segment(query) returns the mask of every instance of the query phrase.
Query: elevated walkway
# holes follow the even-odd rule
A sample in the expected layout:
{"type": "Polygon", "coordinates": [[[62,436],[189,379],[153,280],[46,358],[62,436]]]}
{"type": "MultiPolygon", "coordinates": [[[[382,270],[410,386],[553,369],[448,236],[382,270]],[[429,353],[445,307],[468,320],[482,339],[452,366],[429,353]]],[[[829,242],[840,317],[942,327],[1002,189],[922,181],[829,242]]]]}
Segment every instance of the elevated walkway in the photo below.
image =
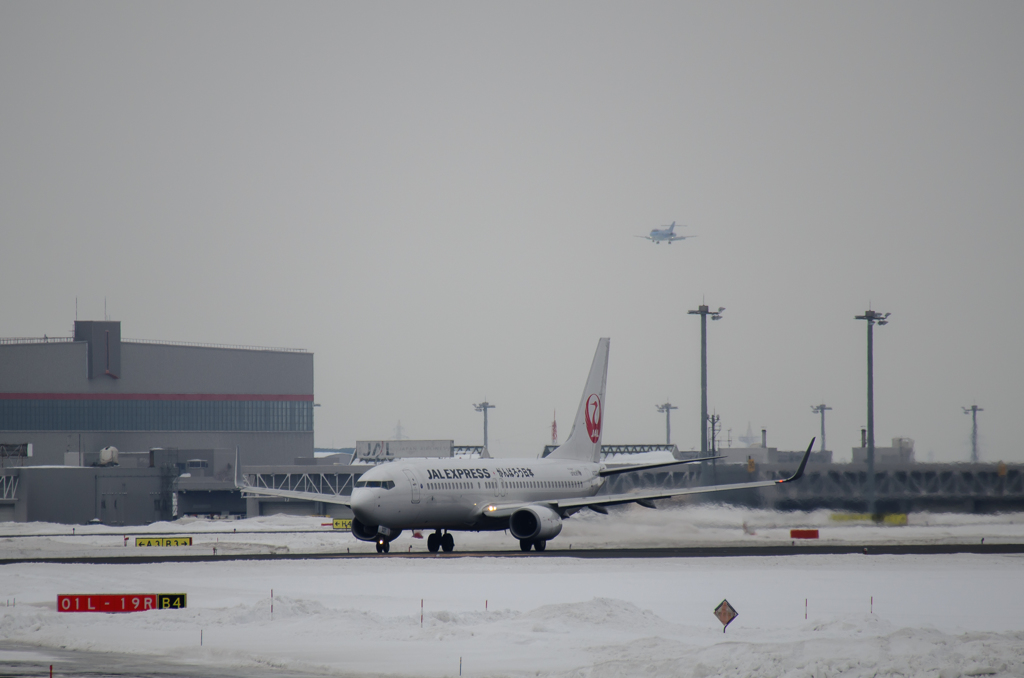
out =
{"type": "MultiPolygon", "coordinates": [[[[912,462],[875,467],[875,484],[878,510],[883,512],[942,511],[983,512],[1024,511],[1024,464],[1009,465],[1001,463],[925,464],[912,462]]],[[[782,510],[811,510],[823,508],[863,512],[867,510],[866,493],[868,476],[866,464],[815,463],[812,458],[801,481],[775,487],[702,495],[680,501],[710,501],[782,510]]],[[[786,478],[795,471],[797,463],[727,464],[709,462],[684,466],[676,470],[660,470],[622,474],[612,477],[601,492],[613,493],[652,488],[679,488],[715,484],[786,478]]]]}

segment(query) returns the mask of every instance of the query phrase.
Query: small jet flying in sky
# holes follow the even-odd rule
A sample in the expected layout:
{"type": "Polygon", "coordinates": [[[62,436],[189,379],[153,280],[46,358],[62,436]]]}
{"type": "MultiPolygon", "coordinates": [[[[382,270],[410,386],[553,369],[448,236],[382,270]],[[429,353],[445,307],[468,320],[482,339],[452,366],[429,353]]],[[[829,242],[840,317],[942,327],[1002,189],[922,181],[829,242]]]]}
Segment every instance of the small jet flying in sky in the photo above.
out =
{"type": "Polygon", "coordinates": [[[676,240],[683,240],[689,238],[696,237],[692,235],[687,236],[677,235],[673,232],[676,226],[676,222],[674,220],[671,225],[658,229],[652,229],[649,235],[643,236],[634,236],[647,239],[657,244],[665,242],[671,243],[676,240]]]}
{"type": "Polygon", "coordinates": [[[798,480],[803,474],[814,440],[808,447],[794,474],[785,478],[705,486],[598,494],[609,476],[722,458],[714,457],[613,467],[600,461],[609,346],[609,338],[601,338],[598,345],[572,429],[567,440],[544,459],[490,459],[426,458],[402,459],[368,468],[355,483],[350,496],[329,492],[305,479],[297,488],[255,486],[240,472],[236,451],[235,484],[246,494],[302,499],[348,506],[353,511],[352,534],[359,540],[376,542],[378,553],[389,553],[390,543],[405,530],[433,530],[426,541],[429,552],[454,550],[454,531],[509,531],[524,551],[543,551],[548,541],[560,533],[563,521],[584,508],[607,515],[607,507],[632,503],[655,509],[655,500],[700,493],[776,486],[798,480]]]}

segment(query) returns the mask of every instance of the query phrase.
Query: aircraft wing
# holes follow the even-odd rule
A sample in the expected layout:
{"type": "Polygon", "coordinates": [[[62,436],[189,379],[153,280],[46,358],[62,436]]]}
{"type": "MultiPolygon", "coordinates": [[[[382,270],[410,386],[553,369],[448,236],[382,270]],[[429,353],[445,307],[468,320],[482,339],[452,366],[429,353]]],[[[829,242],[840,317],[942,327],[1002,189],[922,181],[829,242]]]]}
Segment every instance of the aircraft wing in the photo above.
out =
{"type": "MultiPolygon", "coordinates": [[[[705,486],[690,488],[627,493],[535,501],[531,502],[495,503],[484,506],[481,510],[481,514],[487,517],[499,518],[508,517],[517,510],[529,505],[545,505],[553,509],[589,508],[602,513],[606,512],[604,507],[635,502],[653,508],[652,500],[703,493],[774,486],[795,481],[802,477],[815,439],[812,439],[796,471],[790,478],[783,479],[705,486]]],[[[673,465],[680,462],[671,462],[663,464],[642,465],[621,469],[625,472],[654,467],[673,465]]],[[[704,461],[708,459],[698,459],[693,461],[704,461]]]]}
{"type": "Polygon", "coordinates": [[[637,235],[633,237],[638,237],[652,241],[654,241],[654,240],[651,236],[643,235],[637,235]]]}
{"type": "Polygon", "coordinates": [[[688,238],[692,238],[697,236],[694,235],[684,235],[686,236],[678,235],[673,235],[672,237],[668,239],[669,241],[684,240],[688,238]]]}
{"type": "Polygon", "coordinates": [[[559,504],[558,500],[542,500],[540,501],[527,501],[507,503],[494,503],[486,505],[479,509],[479,515],[489,518],[506,518],[512,515],[516,511],[527,506],[546,506],[552,509],[557,509],[559,504]]]}
{"type": "Polygon", "coordinates": [[[635,492],[560,500],[555,503],[558,508],[569,508],[620,505],[634,502],[643,504],[654,500],[701,493],[742,489],[747,489],[772,486],[785,481],[781,480],[770,480],[745,483],[740,483],[706,486],[682,489],[645,492],[635,492]]]}
{"type": "Polygon", "coordinates": [[[792,482],[802,477],[815,439],[812,439],[795,473],[788,478],[773,480],[705,486],[691,488],[640,492],[634,492],[559,500],[552,502],[559,508],[595,507],[600,512],[601,507],[636,502],[653,508],[652,501],[672,497],[711,492],[767,487],[792,482]]]}
{"type": "Polygon", "coordinates": [[[668,462],[660,462],[644,464],[630,465],[619,467],[602,469],[599,473],[600,476],[607,476],[630,472],[648,470],[677,465],[694,463],[710,461],[724,458],[724,456],[715,456],[683,460],[679,460],[668,462]]]}
{"type": "Polygon", "coordinates": [[[770,480],[745,483],[739,483],[670,490],[642,492],[632,492],[617,494],[561,499],[489,504],[480,509],[480,514],[489,518],[507,518],[518,510],[527,506],[547,506],[553,510],[589,508],[601,513],[608,513],[603,507],[632,503],[636,502],[654,509],[651,503],[654,500],[701,493],[773,486],[786,480],[770,480]]]}
{"type": "MultiPolygon", "coordinates": [[[[529,505],[545,505],[553,509],[563,506],[563,502],[571,500],[551,500],[528,501],[507,503],[493,503],[485,505],[479,512],[487,517],[500,518],[509,516],[517,510],[529,505]]],[[[632,465],[608,469],[599,470],[599,476],[607,476],[630,472],[646,470],[691,463],[707,461],[724,458],[719,456],[695,459],[632,465]]],[[[594,504],[594,501],[583,501],[584,505],[594,504]]]]}

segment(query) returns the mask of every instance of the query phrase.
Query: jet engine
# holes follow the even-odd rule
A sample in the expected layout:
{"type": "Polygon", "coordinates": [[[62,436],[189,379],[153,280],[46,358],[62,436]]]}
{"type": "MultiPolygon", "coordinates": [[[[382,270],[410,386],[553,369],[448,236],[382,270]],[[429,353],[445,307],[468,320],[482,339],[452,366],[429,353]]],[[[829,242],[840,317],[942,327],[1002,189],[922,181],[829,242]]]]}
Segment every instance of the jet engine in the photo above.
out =
{"type": "Polygon", "coordinates": [[[353,518],[351,525],[351,533],[358,539],[364,541],[376,541],[378,532],[378,526],[375,525],[371,526],[365,525],[356,518],[353,518]]]}
{"type": "Polygon", "coordinates": [[[364,524],[356,518],[352,518],[351,533],[358,539],[364,541],[377,541],[383,537],[390,541],[396,539],[402,532],[402,530],[396,530],[374,525],[372,526],[364,524]]]}
{"type": "Polygon", "coordinates": [[[556,512],[546,506],[536,505],[530,505],[516,511],[511,515],[509,522],[509,528],[512,535],[516,538],[522,540],[549,540],[558,535],[562,527],[562,520],[556,512]]]}

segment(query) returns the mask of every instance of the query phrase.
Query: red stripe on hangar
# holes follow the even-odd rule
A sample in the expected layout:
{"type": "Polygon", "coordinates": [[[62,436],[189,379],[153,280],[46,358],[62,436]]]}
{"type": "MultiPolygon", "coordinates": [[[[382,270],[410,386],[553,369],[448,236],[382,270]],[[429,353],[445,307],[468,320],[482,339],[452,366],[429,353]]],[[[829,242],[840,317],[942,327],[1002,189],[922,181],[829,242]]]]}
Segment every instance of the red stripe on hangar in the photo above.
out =
{"type": "Polygon", "coordinates": [[[0,400],[107,400],[160,401],[262,401],[313,402],[314,395],[278,394],[145,394],[113,393],[0,393],[0,400]]]}

